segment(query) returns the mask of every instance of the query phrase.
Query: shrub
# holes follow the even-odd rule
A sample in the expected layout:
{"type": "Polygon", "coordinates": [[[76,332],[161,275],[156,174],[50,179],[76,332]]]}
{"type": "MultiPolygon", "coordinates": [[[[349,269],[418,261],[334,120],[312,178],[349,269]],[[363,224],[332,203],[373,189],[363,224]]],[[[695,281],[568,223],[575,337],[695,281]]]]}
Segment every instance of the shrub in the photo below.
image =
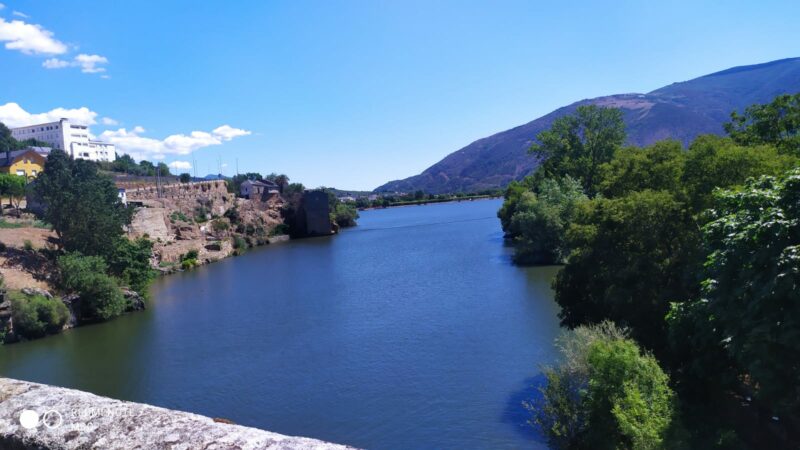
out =
{"type": "Polygon", "coordinates": [[[664,446],[675,424],[674,395],[668,384],[668,378],[651,355],[641,353],[635,342],[626,338],[624,332],[610,323],[606,322],[598,326],[576,328],[575,333],[562,336],[557,342],[563,358],[558,366],[544,369],[548,384],[541,388],[543,396],[541,400],[528,403],[528,407],[534,414],[533,423],[540,428],[554,448],[659,448],[664,446]]]}
{"type": "Polygon", "coordinates": [[[82,287],[80,292],[81,302],[81,320],[107,320],[122,314],[125,310],[126,303],[123,295],[114,279],[108,275],[102,274],[95,274],[87,280],[88,284],[82,287]]]}
{"type": "Polygon", "coordinates": [[[26,338],[35,338],[60,331],[69,318],[69,312],[65,304],[58,299],[49,299],[41,295],[28,296],[19,293],[11,294],[14,328],[18,334],[26,338]]]}
{"type": "Polygon", "coordinates": [[[246,240],[242,237],[240,236],[237,236],[233,237],[233,247],[238,251],[242,251],[246,249],[248,245],[246,240]]]}
{"type": "Polygon", "coordinates": [[[194,267],[198,265],[198,261],[199,253],[197,249],[192,249],[185,254],[181,255],[180,260],[181,267],[184,269],[189,269],[194,267]]]}
{"type": "Polygon", "coordinates": [[[58,262],[60,277],[60,284],[62,288],[70,292],[76,292],[81,298],[80,316],[82,321],[107,320],[124,312],[125,306],[125,300],[115,280],[106,274],[108,266],[103,258],[96,256],[84,256],[77,253],[71,253],[59,257],[58,262]]]}
{"type": "Polygon", "coordinates": [[[221,219],[216,219],[212,221],[211,226],[212,230],[216,232],[221,232],[226,231],[230,228],[230,224],[226,221],[221,219]]]}
{"type": "Polygon", "coordinates": [[[284,223],[280,223],[270,231],[270,236],[274,236],[283,235],[289,234],[289,225],[284,223]]]}
{"type": "Polygon", "coordinates": [[[23,246],[26,251],[33,251],[34,249],[34,247],[31,241],[26,239],[24,242],[23,246]]]}

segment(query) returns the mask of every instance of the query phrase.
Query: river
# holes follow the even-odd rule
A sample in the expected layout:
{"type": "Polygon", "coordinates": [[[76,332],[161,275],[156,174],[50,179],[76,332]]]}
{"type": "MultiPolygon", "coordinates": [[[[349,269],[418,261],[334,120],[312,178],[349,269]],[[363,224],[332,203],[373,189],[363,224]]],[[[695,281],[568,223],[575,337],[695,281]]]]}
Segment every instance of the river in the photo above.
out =
{"type": "Polygon", "coordinates": [[[556,268],[522,268],[512,265],[496,214],[500,200],[473,201],[362,211],[358,227],[343,231],[339,236],[299,240],[253,250],[244,255],[157,280],[148,309],[104,324],[87,326],[43,339],[0,347],[0,373],[4,376],[80,389],[107,396],[209,415],[285,434],[307,436],[371,449],[448,448],[457,449],[547,448],[525,422],[529,416],[520,403],[535,391],[531,386],[541,379],[540,365],[556,358],[552,343],[559,330],[550,283],[556,268]]]}

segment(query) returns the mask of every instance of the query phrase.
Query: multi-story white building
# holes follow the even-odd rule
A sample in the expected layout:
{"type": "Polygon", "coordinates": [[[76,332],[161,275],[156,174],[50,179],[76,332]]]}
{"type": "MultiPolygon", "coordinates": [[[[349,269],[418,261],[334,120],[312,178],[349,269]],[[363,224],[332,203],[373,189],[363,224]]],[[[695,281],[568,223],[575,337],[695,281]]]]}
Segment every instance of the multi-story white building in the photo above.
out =
{"type": "Polygon", "coordinates": [[[90,139],[88,126],[73,124],[67,119],[62,118],[57,122],[46,123],[10,129],[13,137],[18,140],[35,139],[49,144],[55,149],[63,150],[74,158],[86,159],[94,161],[115,161],[115,144],[90,139]]]}

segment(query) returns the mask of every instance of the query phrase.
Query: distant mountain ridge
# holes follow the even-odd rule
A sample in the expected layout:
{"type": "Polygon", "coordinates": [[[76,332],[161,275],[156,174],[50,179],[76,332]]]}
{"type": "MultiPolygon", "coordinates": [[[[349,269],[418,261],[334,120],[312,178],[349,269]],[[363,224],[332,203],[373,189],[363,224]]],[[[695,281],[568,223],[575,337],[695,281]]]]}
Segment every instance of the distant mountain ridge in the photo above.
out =
{"type": "Polygon", "coordinates": [[[401,180],[391,181],[377,188],[376,192],[412,192],[420,189],[430,193],[471,192],[500,187],[529,174],[537,167],[539,161],[526,153],[537,134],[548,128],[556,118],[572,113],[579,105],[594,104],[622,109],[627,128],[628,143],[634,145],[648,145],[666,138],[678,139],[686,145],[700,134],[724,134],[723,126],[734,110],[740,111],[751,104],[768,102],[780,94],[800,92],[800,58],[789,58],[755,65],[734,67],[690,80],[671,84],[646,94],[620,94],[582,100],[561,108],[528,123],[478,140],[449,155],[420,174],[401,180]]]}

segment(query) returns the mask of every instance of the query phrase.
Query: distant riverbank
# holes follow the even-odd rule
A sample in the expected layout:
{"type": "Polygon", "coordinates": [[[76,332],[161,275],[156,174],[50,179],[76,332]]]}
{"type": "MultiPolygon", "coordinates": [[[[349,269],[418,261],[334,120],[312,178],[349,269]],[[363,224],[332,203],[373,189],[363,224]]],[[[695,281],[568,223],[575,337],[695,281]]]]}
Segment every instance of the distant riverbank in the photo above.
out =
{"type": "Polygon", "coordinates": [[[497,199],[502,198],[502,195],[475,195],[477,196],[454,197],[450,198],[428,199],[405,201],[396,202],[381,206],[374,206],[359,208],[360,211],[364,211],[381,209],[406,206],[415,206],[439,203],[446,203],[468,201],[497,199]]]}

